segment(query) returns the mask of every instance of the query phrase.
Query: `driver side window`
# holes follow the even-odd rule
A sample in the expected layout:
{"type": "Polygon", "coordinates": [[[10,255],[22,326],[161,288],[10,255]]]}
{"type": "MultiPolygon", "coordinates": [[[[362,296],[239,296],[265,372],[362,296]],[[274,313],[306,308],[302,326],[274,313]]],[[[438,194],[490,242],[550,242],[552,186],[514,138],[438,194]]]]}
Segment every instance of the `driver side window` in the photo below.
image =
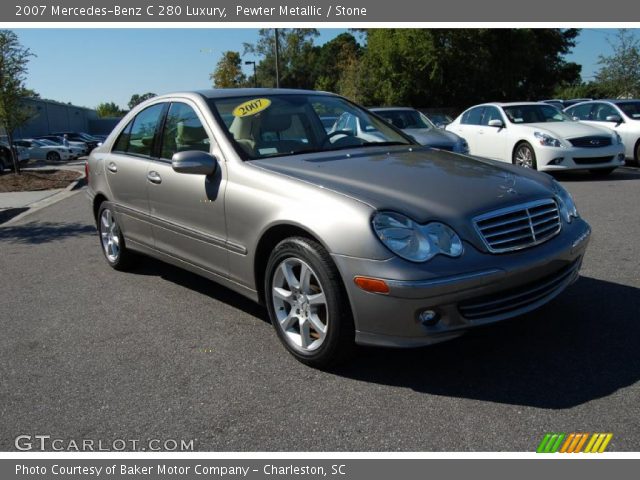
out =
{"type": "Polygon", "coordinates": [[[171,104],[163,130],[162,139],[161,158],[170,160],[176,152],[198,150],[202,151],[210,152],[211,142],[203,125],[192,107],[183,103],[175,102],[171,104]]]}

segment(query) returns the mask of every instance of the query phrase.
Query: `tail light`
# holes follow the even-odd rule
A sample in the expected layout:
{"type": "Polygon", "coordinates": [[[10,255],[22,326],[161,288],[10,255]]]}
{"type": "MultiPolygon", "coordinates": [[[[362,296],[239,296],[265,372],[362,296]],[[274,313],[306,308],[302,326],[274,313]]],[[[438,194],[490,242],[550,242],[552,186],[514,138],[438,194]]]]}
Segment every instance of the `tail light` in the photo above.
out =
{"type": "Polygon", "coordinates": [[[85,161],[84,169],[85,171],[85,175],[87,183],[88,186],[89,182],[89,166],[88,161],[85,161]]]}

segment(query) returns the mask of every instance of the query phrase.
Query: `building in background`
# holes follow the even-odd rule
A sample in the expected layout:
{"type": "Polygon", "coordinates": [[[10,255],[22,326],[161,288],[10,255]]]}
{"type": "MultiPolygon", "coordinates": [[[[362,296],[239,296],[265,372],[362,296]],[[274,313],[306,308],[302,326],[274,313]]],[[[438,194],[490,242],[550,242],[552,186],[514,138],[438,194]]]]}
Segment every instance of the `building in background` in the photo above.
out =
{"type": "Polygon", "coordinates": [[[14,138],[30,138],[48,134],[52,132],[71,131],[107,135],[119,122],[120,118],[100,118],[94,109],[64,103],[46,99],[32,98],[25,101],[28,106],[35,112],[34,116],[24,125],[14,132],[14,138]]]}

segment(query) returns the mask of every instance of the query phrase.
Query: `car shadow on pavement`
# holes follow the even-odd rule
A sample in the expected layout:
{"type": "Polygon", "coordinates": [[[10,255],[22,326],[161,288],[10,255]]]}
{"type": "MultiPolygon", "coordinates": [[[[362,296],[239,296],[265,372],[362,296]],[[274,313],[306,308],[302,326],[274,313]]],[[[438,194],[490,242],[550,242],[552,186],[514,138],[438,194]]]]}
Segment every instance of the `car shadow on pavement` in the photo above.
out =
{"type": "Polygon", "coordinates": [[[266,310],[261,306],[247,298],[217,283],[198,275],[164,262],[148,257],[142,257],[130,273],[133,274],[155,276],[189,289],[198,293],[227,304],[257,318],[270,323],[266,310]]]}
{"type": "Polygon", "coordinates": [[[408,388],[423,393],[550,409],[565,409],[609,395],[640,380],[640,359],[638,343],[640,336],[640,289],[591,278],[582,278],[554,301],[537,311],[510,321],[474,330],[457,340],[415,350],[394,350],[370,348],[360,348],[357,356],[351,363],[334,370],[334,374],[363,381],[408,388]]]}
{"type": "Polygon", "coordinates": [[[95,235],[96,230],[95,226],[77,222],[69,223],[39,222],[32,222],[21,225],[2,227],[0,224],[0,241],[5,241],[10,243],[25,244],[40,244],[64,239],[70,237],[74,237],[84,235],[95,235]]]}
{"type": "Polygon", "coordinates": [[[640,180],[640,168],[623,167],[617,169],[608,175],[600,176],[594,175],[587,171],[559,172],[552,172],[552,176],[558,181],[571,182],[594,182],[634,180],[640,180]]]}

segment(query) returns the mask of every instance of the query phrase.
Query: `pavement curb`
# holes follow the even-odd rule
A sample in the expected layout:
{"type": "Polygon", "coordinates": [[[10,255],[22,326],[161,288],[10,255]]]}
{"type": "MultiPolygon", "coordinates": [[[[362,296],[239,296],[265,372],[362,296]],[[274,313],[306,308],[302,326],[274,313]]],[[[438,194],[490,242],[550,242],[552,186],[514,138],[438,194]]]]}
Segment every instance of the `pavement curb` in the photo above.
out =
{"type": "Polygon", "coordinates": [[[25,211],[12,218],[6,222],[0,223],[0,227],[9,226],[14,224],[33,213],[34,213],[44,208],[70,197],[80,192],[80,189],[76,190],[77,186],[87,178],[83,173],[79,178],[68,185],[65,189],[34,203],[28,206],[28,210],[25,211]]]}

